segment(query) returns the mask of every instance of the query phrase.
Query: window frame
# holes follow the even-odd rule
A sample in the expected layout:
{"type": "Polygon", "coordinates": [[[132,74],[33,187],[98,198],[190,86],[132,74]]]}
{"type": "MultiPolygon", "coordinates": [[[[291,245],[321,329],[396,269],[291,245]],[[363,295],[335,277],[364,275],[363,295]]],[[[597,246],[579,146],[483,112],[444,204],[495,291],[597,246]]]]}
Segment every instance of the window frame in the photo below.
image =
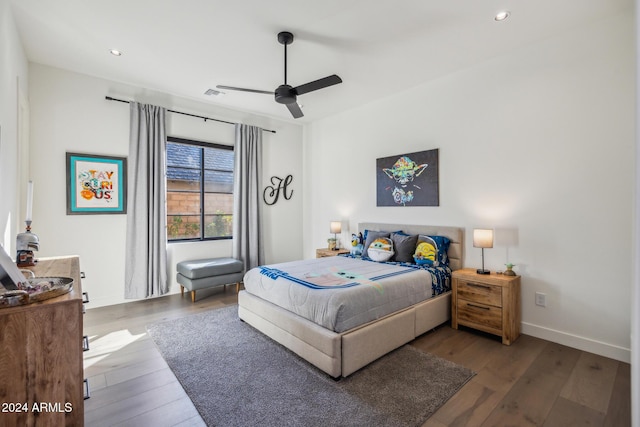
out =
{"type": "MultiPolygon", "coordinates": [[[[234,146],[200,141],[189,139],[170,136],[167,136],[166,143],[171,143],[169,142],[199,147],[202,149],[200,167],[200,174],[201,178],[200,183],[200,235],[196,238],[187,238],[169,239],[169,235],[167,232],[167,244],[175,243],[194,242],[212,241],[221,240],[232,240],[233,234],[229,236],[205,237],[205,193],[205,163],[204,148],[213,148],[227,150],[234,152],[234,146]]],[[[169,225],[168,222],[169,213],[168,210],[166,214],[167,222],[167,230],[169,225]]],[[[165,182],[168,182],[168,172],[165,177],[165,182]]],[[[235,165],[234,163],[233,173],[235,174],[235,165]]],[[[230,194],[235,197],[233,190],[230,194]]],[[[167,160],[167,171],[169,167],[167,160]]],[[[165,149],[165,157],[166,155],[166,147],[165,149]]],[[[167,187],[167,193],[169,192],[167,187]]]]}

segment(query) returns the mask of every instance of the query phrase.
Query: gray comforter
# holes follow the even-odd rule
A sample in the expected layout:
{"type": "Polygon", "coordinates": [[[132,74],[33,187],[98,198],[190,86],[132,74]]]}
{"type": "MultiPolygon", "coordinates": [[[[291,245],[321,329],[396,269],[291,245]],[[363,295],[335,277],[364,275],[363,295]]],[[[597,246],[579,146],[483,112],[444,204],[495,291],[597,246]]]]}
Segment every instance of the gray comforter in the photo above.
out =
{"type": "Polygon", "coordinates": [[[432,297],[432,282],[438,279],[426,269],[420,269],[343,257],[338,256],[283,263],[258,267],[247,272],[244,278],[244,286],[247,292],[288,310],[330,330],[341,333],[432,297]]]}

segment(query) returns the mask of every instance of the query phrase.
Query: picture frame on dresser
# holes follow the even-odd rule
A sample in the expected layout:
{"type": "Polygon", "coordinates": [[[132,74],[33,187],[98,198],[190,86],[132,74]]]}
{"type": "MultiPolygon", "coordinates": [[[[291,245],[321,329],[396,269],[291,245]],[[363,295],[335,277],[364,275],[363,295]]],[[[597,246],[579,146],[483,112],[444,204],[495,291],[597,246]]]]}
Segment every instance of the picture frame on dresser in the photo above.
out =
{"type": "Polygon", "coordinates": [[[7,290],[16,290],[18,283],[19,283],[24,281],[24,277],[17,266],[13,261],[2,245],[0,243],[0,285],[7,290]]]}

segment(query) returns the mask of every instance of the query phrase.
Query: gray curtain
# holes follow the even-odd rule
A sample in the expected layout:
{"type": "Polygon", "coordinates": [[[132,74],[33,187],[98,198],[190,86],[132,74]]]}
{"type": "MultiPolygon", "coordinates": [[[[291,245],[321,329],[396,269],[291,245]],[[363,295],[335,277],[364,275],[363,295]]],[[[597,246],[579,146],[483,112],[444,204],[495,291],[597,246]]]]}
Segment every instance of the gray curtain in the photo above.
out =
{"type": "Polygon", "coordinates": [[[165,108],[131,102],[130,107],[130,142],[128,164],[128,188],[125,280],[125,298],[135,299],[159,296],[168,292],[167,271],[166,203],[165,158],[166,145],[165,108]]]}
{"type": "Polygon", "coordinates": [[[262,239],[262,222],[261,211],[262,207],[261,192],[262,152],[262,130],[258,127],[240,124],[236,124],[235,128],[234,165],[234,200],[233,223],[233,257],[244,261],[245,271],[264,263],[264,251],[262,239]]]}

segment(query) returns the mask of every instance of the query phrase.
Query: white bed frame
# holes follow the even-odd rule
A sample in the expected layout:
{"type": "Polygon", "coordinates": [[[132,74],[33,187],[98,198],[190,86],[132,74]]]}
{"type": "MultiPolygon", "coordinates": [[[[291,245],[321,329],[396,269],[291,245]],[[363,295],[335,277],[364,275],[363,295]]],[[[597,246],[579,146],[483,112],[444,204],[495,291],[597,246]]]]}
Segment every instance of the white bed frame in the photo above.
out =
{"type": "MultiPolygon", "coordinates": [[[[363,325],[342,333],[336,333],[242,290],[238,295],[239,317],[244,321],[308,361],[334,378],[347,376],[382,356],[414,339],[420,335],[449,320],[451,311],[451,292],[445,293],[363,325]]],[[[368,230],[401,231],[410,234],[421,234],[446,236],[452,241],[448,252],[451,270],[462,269],[463,257],[464,228],[449,227],[374,223],[361,223],[358,227],[360,231],[368,230]]]]}

